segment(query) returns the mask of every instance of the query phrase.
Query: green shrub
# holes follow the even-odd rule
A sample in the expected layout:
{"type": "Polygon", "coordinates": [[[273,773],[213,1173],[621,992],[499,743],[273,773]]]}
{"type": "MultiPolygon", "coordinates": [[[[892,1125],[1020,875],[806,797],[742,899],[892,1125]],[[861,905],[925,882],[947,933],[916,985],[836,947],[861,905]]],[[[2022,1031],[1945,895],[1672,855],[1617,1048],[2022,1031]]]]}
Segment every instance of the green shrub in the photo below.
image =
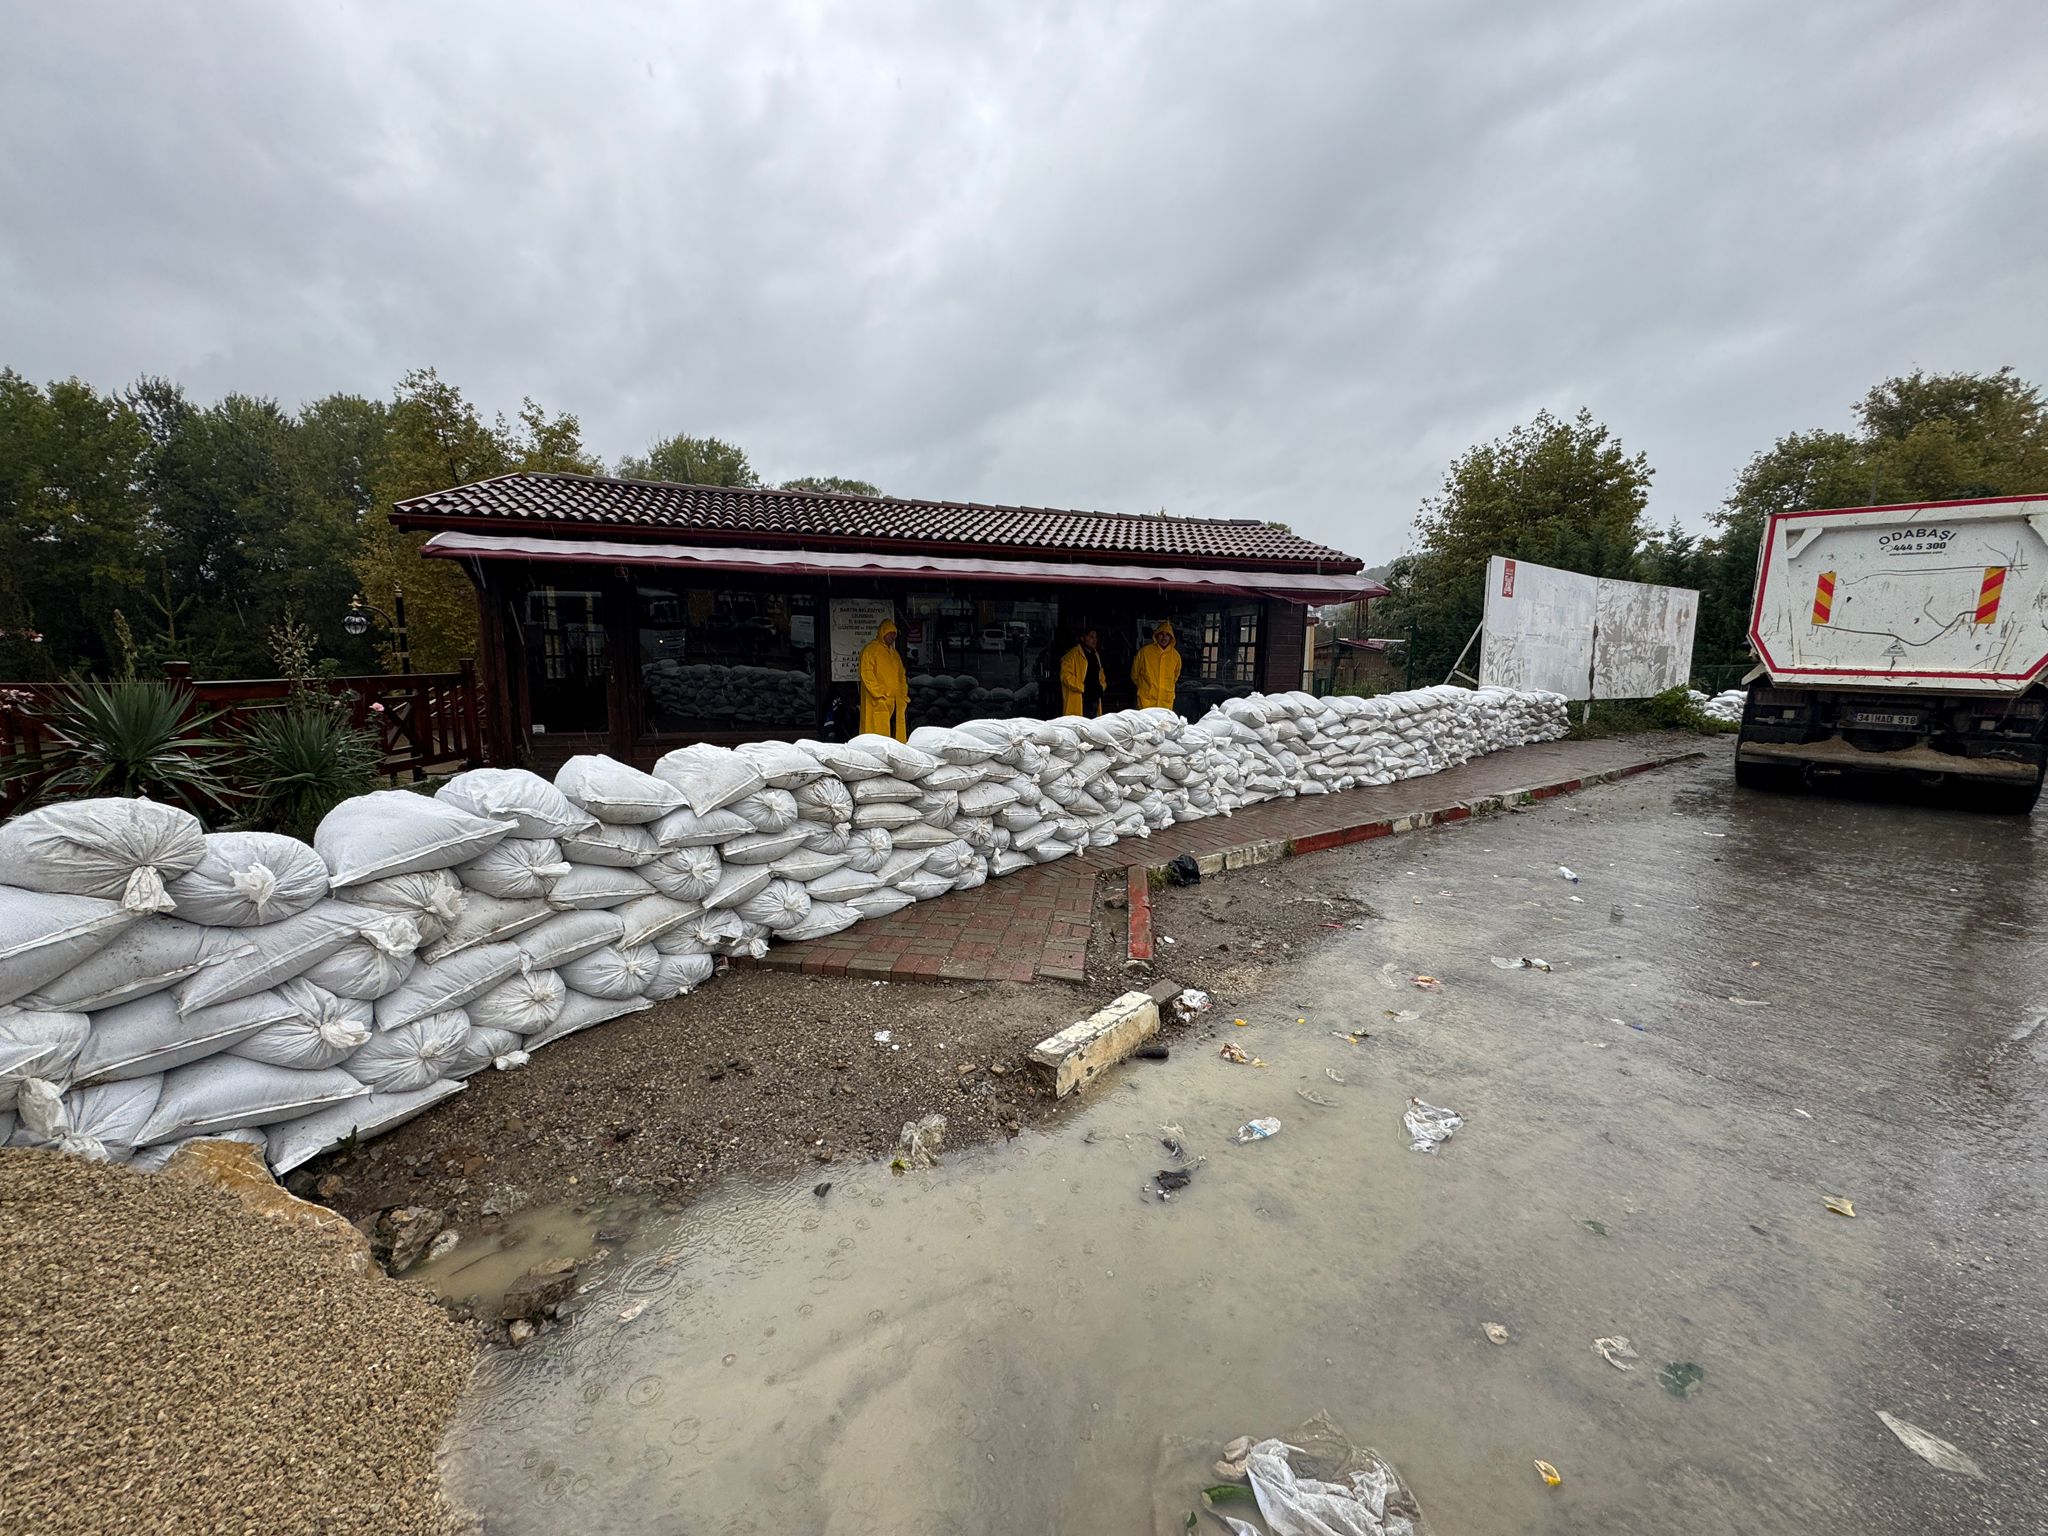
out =
{"type": "Polygon", "coordinates": [[[128,680],[111,683],[74,682],[54,698],[40,721],[49,739],[41,757],[19,761],[8,770],[13,778],[48,772],[35,797],[36,802],[102,796],[140,796],[179,805],[200,815],[225,811],[233,793],[219,770],[227,741],[212,732],[220,712],[195,709],[191,693],[159,680],[128,680]]]}
{"type": "Polygon", "coordinates": [[[319,821],[339,802],[377,787],[380,753],[375,734],[349,724],[339,700],[330,703],[302,694],[283,707],[262,712],[243,730],[237,776],[248,790],[242,821],[252,829],[280,832],[310,841],[319,821]]]}

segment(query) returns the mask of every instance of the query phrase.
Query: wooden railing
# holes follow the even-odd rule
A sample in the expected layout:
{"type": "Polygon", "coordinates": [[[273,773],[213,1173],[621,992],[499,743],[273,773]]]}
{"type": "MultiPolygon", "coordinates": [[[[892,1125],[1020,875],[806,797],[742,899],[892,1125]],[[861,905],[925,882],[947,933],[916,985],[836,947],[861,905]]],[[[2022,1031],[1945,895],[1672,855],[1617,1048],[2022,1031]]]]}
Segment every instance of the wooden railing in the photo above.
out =
{"type": "MultiPolygon", "coordinates": [[[[483,763],[479,695],[473,662],[464,659],[458,672],[431,674],[384,674],[314,680],[309,687],[345,700],[351,724],[375,732],[380,752],[380,772],[390,778],[456,771],[483,763]]],[[[41,787],[35,769],[52,737],[48,716],[69,684],[0,684],[0,814],[11,813],[41,787]]],[[[232,738],[254,713],[283,706],[293,686],[285,679],[198,680],[191,677],[190,663],[174,661],[163,665],[165,680],[191,694],[194,712],[218,714],[207,734],[232,738]]]]}

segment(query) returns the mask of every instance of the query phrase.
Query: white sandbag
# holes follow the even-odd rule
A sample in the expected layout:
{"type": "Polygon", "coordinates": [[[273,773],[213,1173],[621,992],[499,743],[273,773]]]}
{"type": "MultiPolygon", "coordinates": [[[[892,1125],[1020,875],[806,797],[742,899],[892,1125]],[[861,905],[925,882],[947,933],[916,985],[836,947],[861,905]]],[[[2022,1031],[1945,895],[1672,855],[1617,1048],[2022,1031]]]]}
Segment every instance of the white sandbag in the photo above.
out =
{"type": "Polygon", "coordinates": [[[21,813],[0,826],[0,868],[9,884],[32,891],[106,898],[137,914],[171,911],[175,905],[166,884],[196,868],[205,852],[204,829],[196,817],[175,807],[142,799],[107,798],[64,802],[21,813]]]}
{"type": "Polygon", "coordinates": [[[341,998],[369,1002],[390,992],[403,982],[414,966],[420,935],[413,921],[396,913],[387,913],[380,920],[366,924],[359,935],[303,973],[301,980],[341,998]]]}
{"type": "Polygon", "coordinates": [[[735,803],[730,809],[747,821],[753,831],[764,833],[781,833],[794,826],[798,819],[797,803],[789,791],[765,787],[735,803]]]}
{"type": "Polygon", "coordinates": [[[861,781],[851,787],[849,797],[856,812],[861,806],[886,803],[912,803],[918,800],[925,792],[919,783],[891,776],[861,781]]]}
{"type": "Polygon", "coordinates": [[[597,818],[574,804],[558,788],[541,776],[523,769],[480,768],[457,774],[436,791],[436,797],[480,817],[514,821],[513,837],[524,840],[555,840],[587,830],[597,818]]]}
{"type": "Polygon", "coordinates": [[[231,831],[205,835],[203,856],[192,869],[166,883],[178,916],[192,922],[218,926],[256,926],[306,910],[329,892],[328,871],[320,856],[309,846],[293,838],[267,832],[231,831]]]}
{"type": "Polygon", "coordinates": [[[292,1015],[293,1007],[273,991],[181,1013],[173,993],[152,994],[90,1015],[93,1025],[74,1062],[74,1081],[82,1084],[138,1078],[206,1059],[292,1015]]]}
{"type": "Polygon", "coordinates": [[[824,777],[793,791],[801,819],[831,824],[850,821],[855,802],[847,784],[837,777],[824,777]]]}
{"type": "Polygon", "coordinates": [[[928,849],[958,840],[957,825],[935,825],[919,822],[895,830],[891,835],[896,849],[928,849]]]}
{"type": "Polygon", "coordinates": [[[112,901],[96,898],[46,894],[0,884],[0,1004],[11,1003],[64,975],[141,917],[112,901]]]}
{"type": "Polygon", "coordinates": [[[684,845],[665,852],[653,862],[637,871],[659,894],[678,901],[700,903],[716,888],[723,873],[723,864],[714,848],[684,845]]]}
{"type": "Polygon", "coordinates": [[[793,880],[805,884],[842,867],[847,863],[847,855],[843,853],[833,854],[814,852],[807,848],[800,848],[773,861],[769,867],[778,878],[793,880]]]}
{"type": "Polygon", "coordinates": [[[651,1001],[645,996],[622,999],[597,998],[571,991],[567,994],[561,1016],[548,1029],[527,1039],[527,1048],[530,1053],[590,1026],[652,1007],[651,1001]]]}
{"type": "Polygon", "coordinates": [[[678,802],[701,814],[730,806],[765,786],[765,777],[751,761],[726,748],[706,743],[698,743],[666,753],[655,765],[653,773],[676,793],[678,802]]]}
{"type": "Polygon", "coordinates": [[[943,827],[957,818],[961,812],[960,797],[957,791],[927,791],[921,793],[915,801],[910,802],[927,824],[933,827],[943,827]]]}
{"type": "Polygon", "coordinates": [[[456,1078],[466,1078],[488,1068],[502,1071],[513,1070],[527,1063],[529,1056],[519,1035],[508,1030],[471,1027],[463,1045],[451,1064],[448,1076],[456,1078]]]}
{"type": "Polygon", "coordinates": [[[305,1072],[223,1055],[165,1072],[155,1111],[143,1127],[136,1144],[142,1145],[289,1119],[367,1092],[363,1084],[341,1068],[305,1072]]]}
{"type": "Polygon", "coordinates": [[[986,883],[989,876],[989,864],[987,859],[978,854],[971,857],[952,881],[952,890],[959,891],[972,889],[986,883]]]}
{"type": "Polygon", "coordinates": [[[60,1092],[72,1083],[74,1064],[91,1028],[87,1016],[80,1012],[29,1010],[10,1007],[0,1009],[0,1111],[12,1111],[20,1083],[33,1077],[54,1085],[60,1092]]]}
{"type": "Polygon", "coordinates": [[[205,1141],[232,1142],[257,1147],[259,1156],[267,1162],[268,1139],[265,1131],[255,1127],[242,1127],[208,1136],[184,1138],[137,1149],[127,1164],[138,1172],[160,1173],[183,1148],[205,1141]]]}
{"type": "Polygon", "coordinates": [[[662,957],[649,944],[630,948],[614,946],[603,947],[560,967],[561,978],[569,990],[594,997],[621,1000],[642,995],[662,957]]]}
{"type": "MultiPolygon", "coordinates": [[[[421,943],[431,943],[443,937],[464,911],[467,894],[456,870],[439,869],[385,877],[350,887],[346,899],[354,904],[400,915],[412,921],[421,943]]],[[[480,858],[488,858],[502,842],[480,858]]]]}
{"type": "Polygon", "coordinates": [[[560,844],[552,839],[507,838],[479,857],[458,867],[453,873],[466,889],[506,901],[548,897],[557,879],[569,873],[572,866],[564,859],[560,844]]]}
{"type": "Polygon", "coordinates": [[[778,879],[771,881],[758,893],[738,905],[736,909],[742,920],[759,924],[775,932],[779,932],[801,921],[809,912],[812,900],[804,886],[794,881],[778,879]]]}
{"type": "Polygon", "coordinates": [[[651,862],[661,850],[654,833],[648,825],[607,823],[599,821],[581,833],[560,838],[559,844],[565,857],[574,864],[634,869],[651,862]]]}
{"type": "Polygon", "coordinates": [[[888,915],[914,904],[916,898],[907,893],[892,887],[884,887],[873,892],[852,898],[846,903],[858,911],[863,918],[874,918],[888,915]]]}
{"type": "Polygon", "coordinates": [[[414,1092],[398,1094],[369,1093],[266,1128],[268,1155],[272,1169],[279,1177],[322,1153],[393,1130],[435,1104],[462,1090],[464,1083],[446,1079],[414,1092]]]}
{"type": "Polygon", "coordinates": [[[917,900],[926,900],[948,893],[952,887],[952,878],[931,873],[927,871],[920,871],[905,877],[896,883],[896,889],[905,893],[917,900]]]}
{"type": "Polygon", "coordinates": [[[616,912],[577,911],[560,914],[520,937],[519,944],[530,970],[556,970],[563,964],[607,945],[617,944],[623,937],[625,922],[616,912]]]}
{"type": "Polygon", "coordinates": [[[333,888],[345,894],[347,887],[396,875],[449,868],[475,857],[512,831],[513,822],[479,817],[450,804],[404,790],[376,791],[346,800],[327,813],[315,831],[314,846],[328,867],[333,888]]]}
{"type": "Polygon", "coordinates": [[[348,1074],[378,1092],[407,1092],[421,1089],[442,1078],[454,1075],[453,1068],[464,1048],[472,1027],[467,1015],[460,1008],[438,1011],[406,1024],[376,1033],[342,1064],[348,1074]]]}
{"type": "MultiPolygon", "coordinates": [[[[274,995],[291,1007],[292,1013],[227,1047],[231,1055],[284,1067],[314,1070],[340,1065],[369,1040],[374,1030],[374,1011],[368,1002],[340,996],[303,978],[280,986],[274,995]]],[[[249,1000],[223,1006],[230,1010],[245,1005],[249,1000]]]]}
{"type": "Polygon", "coordinates": [[[858,871],[849,865],[808,881],[807,886],[815,902],[821,901],[843,903],[856,896],[866,894],[887,884],[879,873],[858,871]]]}
{"type": "Polygon", "coordinates": [[[665,1000],[683,995],[709,980],[715,972],[716,961],[708,954],[663,956],[646,994],[654,1000],[665,1000]]]}
{"type": "Polygon", "coordinates": [[[649,826],[660,848],[667,850],[696,847],[714,847],[734,837],[756,830],[750,822],[729,807],[700,814],[686,806],[669,813],[649,826]]]}
{"type": "Polygon", "coordinates": [[[795,744],[848,784],[865,779],[889,775],[891,771],[887,758],[845,743],[831,743],[804,739],[795,744]]]}
{"type": "Polygon", "coordinates": [[[674,785],[603,755],[581,755],[570,758],[555,774],[555,785],[574,804],[604,822],[633,825],[653,822],[684,803],[684,798],[674,785]]]}
{"type": "Polygon", "coordinates": [[[853,834],[847,851],[849,867],[862,872],[879,871],[894,851],[893,837],[886,828],[866,828],[853,834]]]}
{"type": "Polygon", "coordinates": [[[624,932],[619,942],[621,946],[629,948],[651,943],[658,937],[701,914],[704,909],[701,902],[676,900],[660,894],[640,898],[615,910],[625,924],[624,932]]]}
{"type": "Polygon", "coordinates": [[[697,918],[655,937],[651,942],[654,948],[665,957],[689,954],[710,954],[710,946],[698,938],[696,932],[697,918]]]}
{"type": "Polygon", "coordinates": [[[223,955],[177,986],[179,1007],[186,1012],[263,992],[301,975],[354,938],[368,926],[384,922],[391,914],[329,897],[300,914],[256,928],[214,931],[213,940],[223,955]]]}
{"type": "Polygon", "coordinates": [[[842,931],[862,918],[859,909],[847,903],[814,900],[802,920],[780,930],[778,936],[789,943],[824,937],[842,931]]]}
{"type": "Polygon", "coordinates": [[[736,753],[756,769],[769,787],[782,790],[795,790],[827,777],[830,770],[804,749],[789,742],[767,740],[742,744],[735,749],[736,753]]]}
{"type": "Polygon", "coordinates": [[[547,896],[548,904],[559,911],[598,909],[614,907],[655,892],[655,886],[638,871],[594,865],[572,865],[569,873],[556,879],[547,896]]]}
{"type": "Polygon", "coordinates": [[[989,775],[986,765],[969,766],[947,763],[943,763],[919,781],[919,787],[927,794],[946,792],[957,793],[983,781],[989,775]]]}
{"type": "Polygon", "coordinates": [[[853,737],[849,745],[863,752],[878,757],[887,764],[893,776],[908,780],[918,779],[938,765],[938,759],[893,738],[872,733],[866,733],[853,737]]]}
{"type": "Polygon", "coordinates": [[[995,877],[1003,877],[1032,866],[1035,862],[1027,852],[1006,849],[997,853],[990,860],[990,874],[995,877]]]}
{"type": "Polygon", "coordinates": [[[902,803],[882,802],[863,805],[856,808],[853,824],[857,830],[881,829],[888,830],[900,828],[919,821],[919,814],[913,806],[902,803]]]}
{"type": "Polygon", "coordinates": [[[804,826],[809,829],[802,845],[806,851],[833,855],[849,853],[853,840],[853,827],[849,821],[827,823],[805,822],[804,826]]]}
{"type": "Polygon", "coordinates": [[[157,1110],[163,1082],[162,1076],[152,1075],[128,1081],[82,1087],[60,1094],[45,1080],[31,1079],[22,1084],[17,1100],[18,1128],[10,1140],[13,1145],[48,1147],[94,1161],[125,1161],[136,1146],[147,1140],[143,1134],[157,1110]]]}
{"type": "Polygon", "coordinates": [[[471,892],[464,911],[444,937],[424,951],[423,958],[428,963],[438,962],[480,945],[507,941],[538,927],[558,914],[549,900],[540,898],[510,901],[471,892]]]}
{"type": "Polygon", "coordinates": [[[938,726],[922,726],[909,733],[909,745],[947,764],[970,766],[986,762],[995,757],[1001,748],[973,734],[938,726]]]}
{"type": "Polygon", "coordinates": [[[736,912],[725,910],[712,911],[686,925],[682,931],[707,951],[723,951],[730,945],[746,937],[747,926],[736,912]]]}
{"type": "Polygon", "coordinates": [[[221,931],[168,916],[149,916],[138,920],[72,969],[22,1000],[22,1006],[45,1010],[85,1012],[113,1005],[172,986],[219,957],[216,941],[221,931]]]}
{"type": "MultiPolygon", "coordinates": [[[[390,1031],[440,1012],[456,1009],[520,970],[529,960],[518,942],[483,944],[438,961],[419,963],[401,986],[374,1003],[376,1023],[380,1031],[390,1031]]],[[[543,933],[556,919],[534,931],[543,933]]]]}
{"type": "Polygon", "coordinates": [[[518,973],[464,1005],[474,1028],[507,1030],[522,1036],[536,1034],[553,1024],[561,1014],[566,987],[555,970],[534,970],[518,973]]]}
{"type": "Polygon", "coordinates": [[[776,832],[755,832],[730,840],[720,847],[720,856],[727,865],[765,865],[804,846],[810,830],[807,826],[792,825],[789,829],[776,832]]]}
{"type": "Polygon", "coordinates": [[[900,850],[892,854],[877,873],[890,885],[897,885],[905,878],[922,870],[933,850],[926,848],[900,850]]]}
{"type": "Polygon", "coordinates": [[[956,839],[932,848],[926,859],[923,867],[925,871],[950,879],[957,875],[972,856],[972,850],[966,842],[956,839]]]}

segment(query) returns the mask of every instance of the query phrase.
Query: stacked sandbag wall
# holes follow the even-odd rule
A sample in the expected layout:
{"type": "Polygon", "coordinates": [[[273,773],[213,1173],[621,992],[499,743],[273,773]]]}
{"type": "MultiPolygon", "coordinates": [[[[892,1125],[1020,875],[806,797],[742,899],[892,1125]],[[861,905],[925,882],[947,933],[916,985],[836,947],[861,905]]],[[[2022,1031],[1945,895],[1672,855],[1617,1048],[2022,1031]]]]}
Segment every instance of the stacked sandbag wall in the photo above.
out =
{"type": "Polygon", "coordinates": [[[808,939],[1030,866],[1266,800],[1388,783],[1566,733],[1565,701],[1556,695],[1442,687],[1369,699],[1282,695],[1230,698],[1192,725],[1167,710],[1133,710],[1089,720],[979,719],[890,739],[684,747],[645,773],[600,755],[571,759],[552,782],[520,769],[460,773],[432,794],[386,790],[344,802],[321,822],[311,846],[272,833],[208,832],[187,812],[145,800],[76,801],[25,813],[0,826],[0,1141],[157,1166],[185,1139],[226,1134],[260,1145],[280,1173],[347,1140],[383,1132],[455,1092],[476,1072],[521,1066],[530,1052],[572,1032],[679,995],[711,978],[721,956],[764,953],[770,939],[808,939]]]}

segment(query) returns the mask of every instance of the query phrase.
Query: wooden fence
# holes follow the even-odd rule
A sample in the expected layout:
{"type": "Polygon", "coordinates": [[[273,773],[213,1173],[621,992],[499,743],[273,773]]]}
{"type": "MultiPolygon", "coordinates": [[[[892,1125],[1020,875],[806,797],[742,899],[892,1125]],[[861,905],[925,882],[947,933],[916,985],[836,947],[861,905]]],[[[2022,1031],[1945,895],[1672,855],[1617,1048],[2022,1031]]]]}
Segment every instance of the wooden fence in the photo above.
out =
{"type": "MultiPolygon", "coordinates": [[[[388,777],[457,771],[482,764],[480,701],[473,661],[464,660],[456,673],[386,674],[315,680],[311,687],[346,700],[350,723],[375,733],[381,754],[380,771],[388,777]]],[[[0,814],[11,813],[41,787],[35,767],[52,735],[47,720],[51,704],[69,688],[66,684],[0,684],[0,814]]],[[[255,713],[282,706],[292,687],[285,679],[197,680],[186,662],[165,663],[165,680],[191,694],[194,712],[220,712],[209,733],[230,736],[255,713]]]]}

